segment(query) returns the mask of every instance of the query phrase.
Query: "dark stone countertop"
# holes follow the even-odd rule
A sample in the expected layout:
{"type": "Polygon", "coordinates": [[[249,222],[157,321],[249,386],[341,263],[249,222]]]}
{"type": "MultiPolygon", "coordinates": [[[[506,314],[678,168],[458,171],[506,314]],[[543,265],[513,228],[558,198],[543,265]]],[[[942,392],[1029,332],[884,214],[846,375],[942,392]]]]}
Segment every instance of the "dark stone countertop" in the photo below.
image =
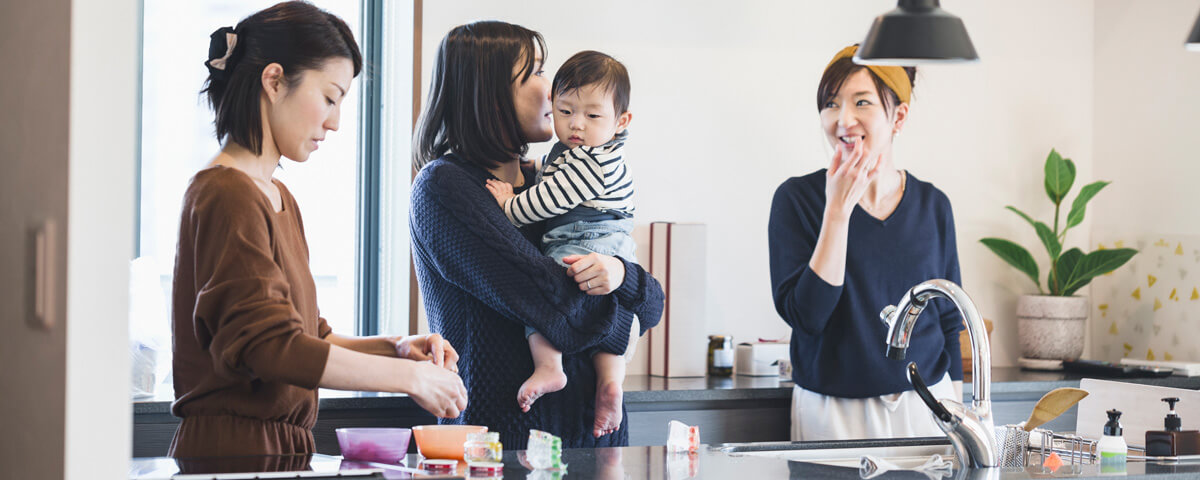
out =
{"type": "MultiPolygon", "coordinates": [[[[624,383],[626,405],[672,402],[692,402],[790,399],[793,384],[790,380],[773,377],[734,376],[730,378],[696,377],[692,378],[667,378],[644,375],[629,375],[624,383]]],[[[997,367],[992,369],[992,393],[995,399],[1001,400],[1006,396],[1038,396],[1059,387],[1078,387],[1080,378],[1100,378],[1093,375],[1088,376],[1066,372],[1049,372],[1024,370],[1017,367],[997,367]]],[[[320,394],[320,409],[402,408],[407,407],[419,408],[406,395],[374,392],[351,392],[321,389],[320,394]]],[[[173,393],[165,387],[153,398],[132,402],[133,414],[169,414],[173,393]]],[[[1161,378],[1108,378],[1118,381],[1179,388],[1200,389],[1200,377],[1184,377],[1172,376],[1161,378]]],[[[964,384],[964,396],[970,396],[970,374],[964,384]]]]}
{"type": "MultiPolygon", "coordinates": [[[[1082,378],[1092,378],[1140,384],[1190,389],[1200,389],[1200,377],[1190,377],[1174,376],[1154,378],[1149,377],[1131,378],[1118,378],[1059,371],[1039,371],[1027,370],[1017,367],[997,367],[992,369],[992,387],[991,392],[995,395],[1030,393],[1039,392],[1044,393],[1057,388],[1066,387],[1078,387],[1082,378]]],[[[969,395],[970,374],[964,380],[964,396],[969,395]]]]}
{"type": "MultiPolygon", "coordinates": [[[[732,456],[709,446],[702,446],[701,451],[691,455],[667,453],[664,447],[636,447],[564,450],[563,459],[567,466],[565,475],[543,471],[534,473],[522,466],[519,458],[524,452],[505,451],[503,459],[505,466],[502,479],[588,479],[679,480],[691,478],[796,479],[819,478],[853,480],[861,479],[858,468],[789,461],[775,458],[748,456],[732,456]]],[[[955,480],[1009,480],[1062,477],[1089,478],[1102,476],[1098,465],[1066,465],[1053,472],[1040,467],[956,470],[947,478],[955,480]]],[[[1121,475],[1127,478],[1150,479],[1200,478],[1200,464],[1162,464],[1129,462],[1121,475]]],[[[167,478],[178,470],[174,460],[169,458],[136,458],[131,465],[131,478],[167,478]]],[[[315,471],[333,472],[342,468],[364,468],[362,464],[342,464],[338,457],[315,455],[308,462],[258,462],[267,465],[286,465],[289,470],[310,468],[315,471]]],[[[882,444],[878,441],[851,441],[820,444],[796,444],[799,446],[855,449],[882,444]]],[[[913,472],[888,472],[879,477],[886,480],[926,480],[926,476],[913,472]]],[[[245,471],[223,464],[229,460],[194,459],[190,462],[209,460],[212,471],[245,471]]],[[[404,464],[410,467],[419,467],[420,456],[411,453],[404,464]]],[[[391,469],[385,478],[411,478],[408,473],[391,469]]],[[[259,457],[242,457],[240,465],[246,465],[245,459],[259,457]]],[[[465,475],[465,468],[460,464],[460,475],[465,475]]]]}
{"type": "MultiPolygon", "coordinates": [[[[696,377],[692,378],[667,378],[644,375],[629,375],[623,385],[626,404],[671,402],[783,399],[790,399],[792,384],[791,380],[774,377],[735,376],[727,378],[696,377]]],[[[407,395],[375,392],[356,392],[321,389],[319,404],[320,409],[393,408],[417,405],[407,395]]],[[[152,398],[133,401],[133,414],[169,414],[173,395],[169,388],[163,388],[152,398]]]]}

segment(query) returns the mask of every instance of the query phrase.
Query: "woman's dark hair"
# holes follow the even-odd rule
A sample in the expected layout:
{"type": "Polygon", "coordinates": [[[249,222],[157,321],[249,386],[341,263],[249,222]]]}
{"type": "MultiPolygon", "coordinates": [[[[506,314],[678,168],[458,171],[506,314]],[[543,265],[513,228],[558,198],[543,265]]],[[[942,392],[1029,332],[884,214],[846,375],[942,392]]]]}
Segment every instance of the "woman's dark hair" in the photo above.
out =
{"type": "MultiPolygon", "coordinates": [[[[847,78],[861,70],[867,70],[870,74],[878,92],[886,112],[891,113],[892,109],[900,103],[898,96],[891,88],[886,85],[880,77],[863,65],[856,64],[848,57],[833,62],[825,71],[819,83],[817,94],[817,108],[818,112],[824,109],[826,103],[836,97],[847,78]]],[[[911,83],[915,88],[916,67],[903,67],[911,83]]]]}
{"type": "Polygon", "coordinates": [[[418,171],[426,164],[451,152],[486,169],[491,169],[525,155],[528,149],[528,140],[522,131],[514,103],[513,83],[519,79],[523,83],[540,68],[536,60],[539,53],[544,62],[546,51],[544,40],[540,33],[520,26],[498,21],[481,21],[456,27],[447,34],[439,46],[434,62],[427,102],[414,135],[413,165],[418,171]],[[514,75],[514,65],[521,68],[514,75]]]}
{"type": "Polygon", "coordinates": [[[345,58],[351,60],[355,77],[362,70],[362,57],[352,32],[345,22],[338,17],[304,1],[286,1],[246,17],[233,28],[223,27],[212,34],[209,58],[205,63],[210,73],[201,94],[206,94],[215,114],[216,135],[219,141],[230,140],[258,154],[262,153],[263,128],[260,113],[261,75],[264,68],[271,63],[281,64],[286,84],[295,84],[304,71],[319,69],[331,58],[345,58]],[[227,52],[229,33],[235,36],[232,52],[227,52]]]}
{"type": "Polygon", "coordinates": [[[555,97],[566,94],[583,87],[594,85],[606,92],[612,92],[614,110],[617,115],[627,113],[630,100],[630,82],[627,70],[623,64],[612,57],[600,52],[587,50],[577,53],[571,57],[560,67],[553,80],[552,91],[555,97]]]}

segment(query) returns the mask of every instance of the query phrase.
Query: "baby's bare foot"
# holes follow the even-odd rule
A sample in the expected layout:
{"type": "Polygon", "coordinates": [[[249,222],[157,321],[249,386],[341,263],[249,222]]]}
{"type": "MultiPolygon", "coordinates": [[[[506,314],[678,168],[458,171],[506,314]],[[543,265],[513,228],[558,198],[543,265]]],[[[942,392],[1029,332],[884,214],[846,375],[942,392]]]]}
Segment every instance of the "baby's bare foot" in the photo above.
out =
{"type": "Polygon", "coordinates": [[[619,427],[622,420],[622,410],[623,392],[620,382],[609,382],[598,386],[595,403],[594,437],[598,438],[615,432],[619,427]]]}
{"type": "Polygon", "coordinates": [[[518,392],[518,404],[523,412],[528,412],[535,401],[546,394],[562,390],[567,384],[567,377],[561,369],[549,367],[535,368],[534,374],[522,384],[518,392]]]}

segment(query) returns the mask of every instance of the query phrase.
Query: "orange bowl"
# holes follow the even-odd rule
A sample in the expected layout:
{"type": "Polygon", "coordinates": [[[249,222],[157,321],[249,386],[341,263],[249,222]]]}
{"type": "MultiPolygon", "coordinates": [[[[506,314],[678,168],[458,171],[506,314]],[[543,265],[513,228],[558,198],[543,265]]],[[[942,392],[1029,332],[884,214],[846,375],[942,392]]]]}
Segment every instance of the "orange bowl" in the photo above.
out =
{"type": "Polygon", "coordinates": [[[486,426],[463,425],[421,425],[412,428],[419,452],[423,457],[431,459],[451,459],[464,460],[464,445],[467,440],[467,435],[471,433],[481,433],[489,431],[486,426]]]}

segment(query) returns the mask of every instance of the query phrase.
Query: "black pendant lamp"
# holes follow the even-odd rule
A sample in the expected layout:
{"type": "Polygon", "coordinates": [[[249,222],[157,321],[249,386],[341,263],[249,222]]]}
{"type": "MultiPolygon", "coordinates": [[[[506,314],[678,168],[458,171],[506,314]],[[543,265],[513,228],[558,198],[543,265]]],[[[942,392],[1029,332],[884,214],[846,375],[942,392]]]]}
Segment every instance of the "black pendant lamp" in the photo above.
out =
{"type": "Polygon", "coordinates": [[[1186,48],[1191,51],[1200,51],[1200,17],[1198,17],[1188,38],[1186,44],[1186,48]]]}
{"type": "Polygon", "coordinates": [[[975,62],[979,59],[961,19],[941,9],[938,0],[898,0],[897,8],[877,17],[854,57],[854,61],[860,64],[909,66],[922,64],[975,62]]]}

